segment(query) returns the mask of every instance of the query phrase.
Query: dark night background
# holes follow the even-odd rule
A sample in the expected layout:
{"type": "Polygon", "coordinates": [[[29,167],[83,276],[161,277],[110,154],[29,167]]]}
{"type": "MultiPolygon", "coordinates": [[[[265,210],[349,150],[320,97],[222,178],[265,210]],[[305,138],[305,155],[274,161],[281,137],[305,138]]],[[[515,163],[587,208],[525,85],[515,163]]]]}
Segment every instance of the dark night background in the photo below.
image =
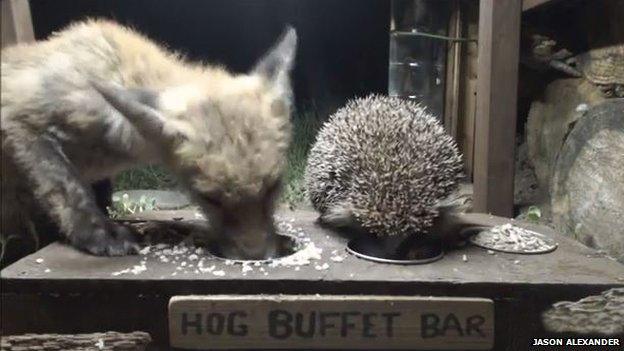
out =
{"type": "Polygon", "coordinates": [[[374,92],[383,93],[387,92],[388,36],[390,1],[380,0],[151,0],[54,0],[30,0],[36,39],[41,39],[75,21],[89,17],[106,17],[134,27],[154,40],[186,54],[189,59],[223,64],[232,71],[241,72],[248,70],[279,36],[287,23],[296,27],[299,37],[296,66],[293,78],[298,108],[315,108],[321,119],[351,98],[374,92]]]}

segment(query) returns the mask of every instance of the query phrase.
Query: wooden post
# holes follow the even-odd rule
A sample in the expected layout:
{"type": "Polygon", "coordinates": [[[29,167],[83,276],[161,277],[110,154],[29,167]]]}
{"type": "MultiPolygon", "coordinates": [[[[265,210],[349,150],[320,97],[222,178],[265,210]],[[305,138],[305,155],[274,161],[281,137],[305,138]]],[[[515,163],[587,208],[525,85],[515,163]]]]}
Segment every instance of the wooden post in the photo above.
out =
{"type": "MultiPolygon", "coordinates": [[[[460,80],[460,100],[458,116],[458,128],[457,141],[460,146],[463,156],[465,172],[469,180],[473,181],[474,147],[474,137],[476,106],[476,102],[478,54],[478,47],[477,43],[466,43],[462,48],[461,58],[462,62],[460,69],[461,73],[460,80]]],[[[478,38],[478,17],[479,3],[475,1],[470,1],[462,4],[462,21],[464,25],[462,36],[466,38],[478,38]]]]}
{"type": "Polygon", "coordinates": [[[557,0],[523,0],[522,3],[522,10],[525,11],[530,10],[537,7],[556,1],[557,0]]]}
{"type": "MultiPolygon", "coordinates": [[[[447,60],[444,108],[444,126],[447,133],[457,140],[458,136],[458,128],[460,97],[459,99],[461,79],[461,58],[462,42],[449,42],[447,46],[447,60]]],[[[455,0],[452,4],[452,12],[449,22],[449,28],[448,32],[450,37],[462,37],[462,23],[460,2],[455,0]]]]}
{"type": "Polygon", "coordinates": [[[2,22],[1,27],[1,46],[4,47],[21,42],[27,42],[34,41],[34,34],[29,4],[28,0],[1,0],[1,18],[2,22]]]}
{"type": "Polygon", "coordinates": [[[520,28],[522,0],[481,0],[479,16],[477,103],[476,109],[474,163],[474,209],[478,212],[485,212],[508,217],[513,215],[513,190],[514,158],[516,123],[520,28]]]}

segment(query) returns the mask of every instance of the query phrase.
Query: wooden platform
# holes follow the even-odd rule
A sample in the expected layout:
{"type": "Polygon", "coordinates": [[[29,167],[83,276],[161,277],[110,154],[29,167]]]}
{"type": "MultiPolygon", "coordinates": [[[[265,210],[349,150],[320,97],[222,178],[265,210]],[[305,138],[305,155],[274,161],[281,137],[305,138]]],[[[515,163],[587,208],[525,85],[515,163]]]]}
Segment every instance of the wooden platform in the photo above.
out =
{"type": "MultiPolygon", "coordinates": [[[[19,261],[2,271],[2,333],[9,334],[32,332],[41,333],[83,333],[113,330],[124,332],[138,330],[149,332],[158,345],[168,345],[167,305],[171,296],[195,294],[314,294],[485,297],[495,301],[495,349],[525,349],[529,341],[544,334],[539,317],[542,311],[553,303],[562,300],[575,300],[613,287],[624,286],[624,265],[544,227],[515,223],[554,237],[560,246],[552,253],[542,255],[490,254],[485,250],[471,246],[447,254],[442,260],[424,265],[406,266],[372,263],[344,253],[347,240],[315,225],[316,213],[308,211],[284,212],[283,217],[294,219],[293,226],[302,228],[315,244],[323,249],[322,259],[296,270],[292,267],[264,267],[266,275],[256,267],[252,272],[243,273],[240,265],[229,265],[215,259],[209,263],[225,273],[222,277],[210,273],[176,272],[176,265],[151,258],[145,262],[146,270],[137,274],[111,274],[140,263],[144,256],[109,258],[89,256],[60,243],[53,244],[19,261]],[[332,261],[331,256],[345,256],[341,262],[332,261]],[[317,269],[325,263],[328,269],[317,269]]],[[[505,218],[486,216],[494,224],[507,223],[505,218]]]]}

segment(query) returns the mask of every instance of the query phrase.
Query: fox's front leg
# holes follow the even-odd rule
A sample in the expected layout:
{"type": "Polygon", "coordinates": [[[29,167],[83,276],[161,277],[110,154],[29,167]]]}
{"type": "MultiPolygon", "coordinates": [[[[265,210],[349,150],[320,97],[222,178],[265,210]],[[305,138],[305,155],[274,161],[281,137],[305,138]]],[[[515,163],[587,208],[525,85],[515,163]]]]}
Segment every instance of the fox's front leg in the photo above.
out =
{"type": "Polygon", "coordinates": [[[18,143],[14,143],[16,161],[25,171],[33,185],[32,191],[37,199],[66,236],[73,246],[96,255],[106,255],[117,256],[136,252],[137,248],[133,234],[128,228],[117,224],[111,221],[99,210],[92,193],[91,189],[83,184],[73,166],[64,154],[58,142],[53,137],[45,136],[36,137],[28,141],[22,140],[18,143]]]}

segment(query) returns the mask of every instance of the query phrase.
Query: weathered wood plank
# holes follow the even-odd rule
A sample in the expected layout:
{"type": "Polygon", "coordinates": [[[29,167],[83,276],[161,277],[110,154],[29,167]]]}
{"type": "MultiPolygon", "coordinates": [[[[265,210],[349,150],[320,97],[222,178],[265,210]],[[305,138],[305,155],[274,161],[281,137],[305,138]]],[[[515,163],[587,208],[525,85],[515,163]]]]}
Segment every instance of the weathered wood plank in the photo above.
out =
{"type": "MultiPolygon", "coordinates": [[[[624,276],[624,266],[599,255],[593,250],[546,227],[518,221],[512,223],[554,238],[560,247],[552,253],[541,255],[488,254],[485,250],[473,246],[448,252],[443,259],[434,263],[420,266],[408,266],[381,264],[363,260],[345,253],[347,239],[315,224],[316,213],[309,211],[284,212],[284,218],[294,218],[292,225],[299,228],[323,251],[321,259],[296,270],[291,267],[264,267],[266,274],[258,268],[243,274],[240,265],[228,265],[207,256],[205,266],[216,265],[215,270],[223,270],[226,275],[218,276],[210,273],[196,273],[191,269],[177,270],[180,262],[162,262],[156,257],[138,255],[119,257],[99,257],[80,252],[62,243],[55,243],[25,258],[2,270],[3,292],[50,291],[78,292],[90,291],[95,286],[102,291],[123,286],[125,292],[138,291],[167,292],[179,294],[194,288],[205,289],[214,293],[234,287],[240,291],[271,293],[288,291],[300,293],[312,287],[317,291],[349,294],[357,291],[378,294],[389,291],[408,283],[410,291],[433,292],[438,285],[443,290],[449,285],[461,284],[465,293],[475,293],[485,286],[490,288],[501,282],[517,285],[518,292],[524,287],[531,289],[541,284],[567,286],[572,285],[605,286],[624,283],[618,279],[624,276]],[[146,270],[136,274],[111,274],[140,263],[145,260],[146,270]],[[333,252],[346,255],[340,263],[330,260],[333,252]],[[315,265],[328,262],[327,270],[316,270],[315,265]],[[465,253],[468,263],[462,260],[465,253]]],[[[507,219],[481,214],[469,214],[476,223],[486,221],[494,225],[509,223],[507,219]]],[[[496,291],[486,290],[488,294],[496,291]]]]}
{"type": "Polygon", "coordinates": [[[171,346],[187,349],[370,349],[392,350],[397,349],[421,350],[443,349],[480,350],[492,348],[494,337],[494,313],[492,300],[479,298],[395,296],[374,295],[370,296],[352,295],[191,295],[172,297],[169,304],[169,331],[171,346]]]}
{"type": "MultiPolygon", "coordinates": [[[[321,260],[295,269],[291,267],[254,267],[253,271],[243,273],[240,265],[228,265],[222,260],[210,259],[205,266],[215,265],[214,270],[224,271],[224,275],[177,269],[181,263],[161,262],[158,258],[141,255],[122,257],[94,257],[57,242],[2,270],[1,323],[4,334],[41,333],[84,333],[107,330],[126,332],[137,330],[149,332],[159,346],[167,349],[169,341],[167,307],[170,298],[177,295],[246,294],[256,296],[267,294],[389,295],[486,298],[493,300],[496,326],[494,350],[509,349],[510,343],[518,346],[514,349],[524,350],[532,339],[541,335],[540,313],[556,301],[575,300],[615,287],[624,286],[624,266],[587,247],[548,228],[519,221],[513,223],[555,238],[560,245],[554,252],[542,255],[488,254],[485,250],[471,246],[447,252],[443,259],[427,265],[409,266],[382,264],[361,260],[344,252],[347,239],[315,224],[318,214],[310,211],[284,212],[279,214],[287,220],[294,218],[293,226],[300,229],[323,250],[321,260]],[[141,264],[143,260],[146,270],[135,274],[112,275],[115,271],[141,264]],[[337,262],[330,259],[334,255],[345,255],[344,260],[337,262]],[[328,269],[316,269],[318,263],[328,263],[328,269]]],[[[477,222],[488,221],[493,225],[509,223],[508,219],[480,214],[471,214],[477,222]]],[[[170,219],[183,215],[172,213],[170,219]]]]}
{"type": "Polygon", "coordinates": [[[18,351],[65,350],[80,350],[89,349],[105,351],[117,351],[128,350],[141,351],[146,350],[147,346],[151,341],[151,336],[147,333],[138,331],[129,333],[122,333],[111,331],[106,332],[83,334],[38,334],[2,335],[2,346],[0,346],[2,351],[18,351]]]}
{"type": "Polygon", "coordinates": [[[22,42],[27,42],[34,41],[34,34],[29,4],[28,0],[1,0],[1,17],[2,21],[1,28],[1,46],[3,47],[22,42]]]}
{"type": "Polygon", "coordinates": [[[498,1],[494,0],[480,0],[477,98],[475,130],[474,179],[474,207],[476,211],[510,217],[513,213],[513,186],[516,119],[521,5],[521,0],[498,1]]]}

